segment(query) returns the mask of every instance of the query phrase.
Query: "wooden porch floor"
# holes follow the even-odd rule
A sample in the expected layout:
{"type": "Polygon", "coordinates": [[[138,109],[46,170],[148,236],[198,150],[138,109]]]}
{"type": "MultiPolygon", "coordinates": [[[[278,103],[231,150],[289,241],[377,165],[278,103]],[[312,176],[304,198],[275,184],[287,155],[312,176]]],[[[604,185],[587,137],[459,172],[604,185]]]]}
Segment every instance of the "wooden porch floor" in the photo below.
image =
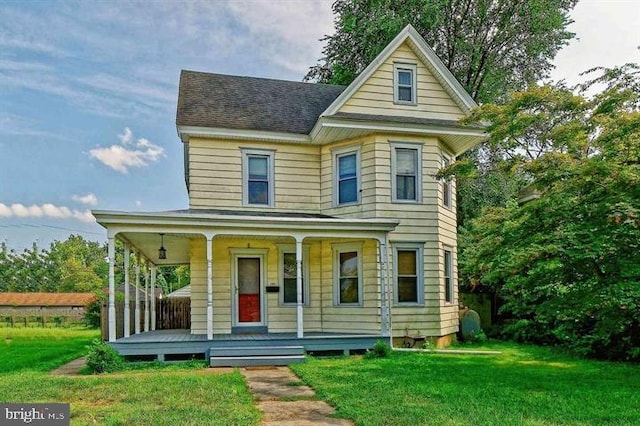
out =
{"type": "Polygon", "coordinates": [[[297,338],[296,333],[237,334],[214,334],[213,340],[207,340],[206,334],[191,334],[189,330],[158,330],[146,332],[119,339],[109,344],[123,356],[154,356],[162,360],[185,354],[202,356],[208,358],[212,349],[225,348],[230,348],[282,346],[303,346],[306,352],[314,352],[341,351],[345,353],[356,350],[362,350],[371,348],[377,340],[385,339],[379,335],[324,332],[306,332],[303,338],[297,338]]]}

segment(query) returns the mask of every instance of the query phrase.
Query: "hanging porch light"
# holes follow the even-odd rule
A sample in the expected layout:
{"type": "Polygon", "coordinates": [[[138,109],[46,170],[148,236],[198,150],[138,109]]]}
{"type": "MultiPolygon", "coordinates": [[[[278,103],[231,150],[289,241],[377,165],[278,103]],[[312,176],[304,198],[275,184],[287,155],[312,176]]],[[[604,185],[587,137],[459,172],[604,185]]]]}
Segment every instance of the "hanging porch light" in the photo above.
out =
{"type": "Polygon", "coordinates": [[[164,247],[163,241],[164,233],[160,233],[159,235],[161,236],[161,246],[158,251],[158,258],[162,260],[166,259],[167,257],[167,251],[164,247]]]}

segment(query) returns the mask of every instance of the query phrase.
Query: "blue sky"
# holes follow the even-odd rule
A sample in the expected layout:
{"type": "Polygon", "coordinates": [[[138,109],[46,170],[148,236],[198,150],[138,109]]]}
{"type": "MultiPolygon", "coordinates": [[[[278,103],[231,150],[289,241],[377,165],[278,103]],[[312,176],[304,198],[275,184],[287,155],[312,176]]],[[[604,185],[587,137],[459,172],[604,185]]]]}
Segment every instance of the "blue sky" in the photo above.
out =
{"type": "MultiPolygon", "coordinates": [[[[320,56],[323,44],[319,39],[333,31],[330,1],[126,1],[0,1],[0,240],[19,250],[37,240],[41,247],[76,232],[92,240],[105,240],[106,232],[91,220],[90,209],[155,211],[185,208],[188,204],[183,176],[182,149],[174,124],[179,72],[184,69],[295,80],[299,81],[320,56]]],[[[578,73],[592,66],[640,62],[640,2],[633,0],[609,1],[582,0],[572,15],[575,23],[570,27],[579,37],[558,55],[553,78],[579,82],[578,73]]]]}

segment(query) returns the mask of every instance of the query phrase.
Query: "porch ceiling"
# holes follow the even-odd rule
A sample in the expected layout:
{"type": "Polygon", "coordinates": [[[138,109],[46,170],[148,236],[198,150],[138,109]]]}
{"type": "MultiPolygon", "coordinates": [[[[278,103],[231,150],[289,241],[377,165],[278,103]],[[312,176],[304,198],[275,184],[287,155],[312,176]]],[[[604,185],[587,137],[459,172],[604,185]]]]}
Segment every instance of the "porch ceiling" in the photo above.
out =
{"type": "Polygon", "coordinates": [[[398,225],[398,221],[391,219],[369,219],[339,218],[328,216],[297,213],[257,212],[237,212],[218,210],[180,210],[165,212],[139,212],[93,211],[98,223],[107,229],[110,236],[129,243],[135,249],[156,265],[189,264],[190,241],[194,239],[239,237],[244,236],[254,239],[290,239],[294,242],[296,237],[307,238],[383,238],[398,225]],[[167,251],[167,259],[158,259],[158,253],[161,243],[160,233],[164,233],[164,246],[167,251]]]}
{"type": "Polygon", "coordinates": [[[189,259],[190,241],[193,239],[204,239],[204,236],[197,234],[169,233],[165,233],[164,238],[164,246],[167,251],[167,259],[163,260],[158,258],[158,250],[160,247],[161,239],[158,233],[125,232],[118,235],[118,239],[126,241],[136,249],[140,251],[143,256],[152,262],[157,265],[166,265],[189,264],[189,259]]]}

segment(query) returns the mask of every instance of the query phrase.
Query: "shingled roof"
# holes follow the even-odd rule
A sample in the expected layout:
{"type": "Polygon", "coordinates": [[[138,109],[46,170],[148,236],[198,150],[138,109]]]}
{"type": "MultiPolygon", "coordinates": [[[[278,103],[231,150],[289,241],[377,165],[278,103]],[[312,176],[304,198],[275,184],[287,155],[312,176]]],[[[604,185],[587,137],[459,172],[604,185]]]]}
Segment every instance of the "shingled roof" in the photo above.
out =
{"type": "Polygon", "coordinates": [[[322,112],[345,90],[346,86],[318,84],[260,78],[207,73],[183,70],[181,74],[176,119],[177,126],[188,126],[281,132],[301,134],[308,134],[311,130],[322,112]]]}

